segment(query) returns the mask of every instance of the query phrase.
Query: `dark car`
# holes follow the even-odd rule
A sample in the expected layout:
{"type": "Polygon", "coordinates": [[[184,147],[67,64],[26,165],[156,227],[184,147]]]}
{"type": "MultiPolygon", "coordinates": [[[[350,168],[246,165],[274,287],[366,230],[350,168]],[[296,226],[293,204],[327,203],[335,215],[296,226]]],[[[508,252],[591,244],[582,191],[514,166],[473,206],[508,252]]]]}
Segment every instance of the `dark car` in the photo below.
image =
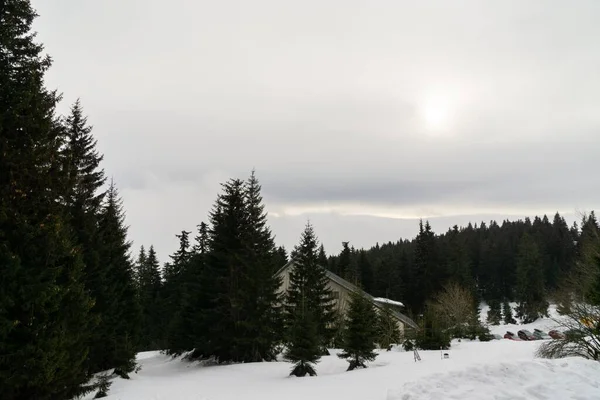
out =
{"type": "Polygon", "coordinates": [[[526,330],[521,330],[517,332],[519,338],[523,339],[521,340],[529,341],[536,340],[536,338],[530,331],[526,330]]]}
{"type": "Polygon", "coordinates": [[[521,339],[516,335],[513,332],[507,331],[504,336],[505,339],[514,340],[520,341],[521,339]]]}
{"type": "Polygon", "coordinates": [[[533,336],[538,340],[546,340],[551,339],[551,336],[547,335],[549,334],[539,329],[534,329],[533,336]]]}
{"type": "Polygon", "coordinates": [[[565,335],[559,331],[557,330],[550,330],[548,333],[551,338],[554,339],[564,339],[565,337],[565,335]]]}
{"type": "Polygon", "coordinates": [[[565,337],[567,337],[573,339],[578,339],[582,338],[586,336],[586,334],[583,330],[575,329],[571,329],[564,332],[565,337]]]}

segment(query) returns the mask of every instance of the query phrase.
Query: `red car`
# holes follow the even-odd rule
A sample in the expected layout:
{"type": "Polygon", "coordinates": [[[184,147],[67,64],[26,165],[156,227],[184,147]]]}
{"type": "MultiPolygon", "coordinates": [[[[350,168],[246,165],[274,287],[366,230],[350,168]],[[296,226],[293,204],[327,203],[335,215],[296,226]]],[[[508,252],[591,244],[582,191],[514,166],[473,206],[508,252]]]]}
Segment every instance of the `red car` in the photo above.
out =
{"type": "Polygon", "coordinates": [[[513,333],[509,331],[508,330],[504,336],[505,340],[506,339],[517,341],[521,341],[523,339],[521,339],[516,335],[513,333]]]}
{"type": "Polygon", "coordinates": [[[564,339],[565,337],[565,335],[559,331],[557,330],[552,330],[548,332],[549,336],[553,339],[564,339]]]}

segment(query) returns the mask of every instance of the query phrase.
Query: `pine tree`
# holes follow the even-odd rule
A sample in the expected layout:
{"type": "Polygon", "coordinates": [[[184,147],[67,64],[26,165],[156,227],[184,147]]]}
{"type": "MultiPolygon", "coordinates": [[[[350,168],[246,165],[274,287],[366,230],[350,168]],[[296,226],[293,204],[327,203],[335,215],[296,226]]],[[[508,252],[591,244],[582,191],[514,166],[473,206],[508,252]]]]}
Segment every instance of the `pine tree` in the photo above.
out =
{"type": "Polygon", "coordinates": [[[301,306],[309,310],[317,325],[317,330],[323,354],[329,354],[327,348],[333,339],[334,331],[331,326],[335,319],[335,314],[333,293],[328,286],[328,280],[325,269],[318,264],[318,242],[311,223],[307,223],[299,244],[294,248],[295,262],[290,273],[290,285],[286,297],[286,321],[296,321],[295,316],[301,306]]]}
{"type": "Polygon", "coordinates": [[[336,268],[334,272],[340,276],[346,278],[348,273],[349,273],[351,260],[351,252],[349,246],[349,242],[345,241],[346,242],[342,242],[342,250],[339,256],[336,264],[336,268]]]}
{"type": "Polygon", "coordinates": [[[357,262],[361,286],[366,293],[371,293],[374,285],[373,268],[368,258],[366,250],[359,250],[359,257],[357,262]]]}
{"type": "Polygon", "coordinates": [[[139,291],[141,287],[141,277],[143,273],[143,271],[146,265],[147,256],[146,255],[145,247],[142,245],[138,254],[138,257],[135,263],[134,275],[136,283],[138,290],[139,291]]]}
{"type": "Polygon", "coordinates": [[[389,306],[385,306],[378,312],[377,331],[377,342],[381,349],[391,350],[392,345],[400,343],[401,335],[396,319],[393,317],[389,306]]]}
{"type": "Polygon", "coordinates": [[[162,292],[162,305],[166,323],[166,335],[164,344],[168,354],[177,355],[183,352],[191,349],[191,344],[187,334],[182,314],[182,309],[185,295],[186,272],[190,267],[190,262],[192,258],[192,252],[190,247],[189,236],[190,232],[184,230],[179,234],[175,236],[179,239],[179,248],[174,254],[170,256],[172,262],[165,264],[164,275],[165,280],[162,292]]]}
{"type": "Polygon", "coordinates": [[[302,306],[295,311],[289,331],[289,341],[288,346],[284,354],[284,359],[295,364],[290,375],[301,377],[308,375],[313,376],[317,375],[313,365],[319,362],[321,356],[320,341],[317,331],[317,324],[313,318],[309,309],[305,306],[302,306]]]}
{"type": "Polygon", "coordinates": [[[196,353],[201,354],[205,357],[213,356],[220,362],[239,360],[240,353],[235,341],[240,332],[240,325],[244,317],[242,304],[244,275],[247,271],[246,258],[247,251],[244,240],[244,232],[246,228],[246,205],[244,197],[244,182],[238,179],[231,179],[223,185],[223,193],[219,194],[210,215],[209,246],[201,282],[202,289],[199,301],[203,306],[197,321],[196,353]]]}
{"type": "Polygon", "coordinates": [[[496,300],[491,300],[489,303],[489,309],[487,315],[487,320],[488,324],[493,325],[499,325],[502,318],[501,304],[500,301],[496,300]]]}
{"type": "Polygon", "coordinates": [[[440,287],[444,277],[440,274],[435,243],[435,236],[428,221],[424,225],[420,220],[419,229],[419,234],[415,241],[415,259],[413,267],[414,271],[412,274],[414,281],[410,287],[408,303],[413,311],[416,312],[423,310],[426,299],[432,296],[440,287]]]}
{"type": "Polygon", "coordinates": [[[142,247],[138,261],[138,292],[142,318],[139,342],[139,349],[142,351],[161,349],[161,340],[163,336],[161,301],[160,294],[162,285],[157,256],[154,247],[151,245],[146,256],[142,247]]]}
{"type": "Polygon", "coordinates": [[[514,319],[512,309],[508,301],[509,300],[505,300],[502,305],[502,309],[503,319],[505,324],[515,324],[516,320],[514,319]]]}
{"type": "Polygon", "coordinates": [[[69,223],[72,228],[75,240],[81,249],[84,263],[84,280],[86,288],[94,300],[92,311],[94,319],[100,322],[99,328],[91,330],[90,349],[87,368],[94,372],[101,371],[105,366],[103,360],[105,356],[103,324],[104,314],[110,312],[109,305],[112,300],[111,286],[108,282],[111,278],[106,264],[102,263],[100,255],[102,244],[99,231],[99,219],[105,192],[100,190],[106,180],[104,172],[100,167],[103,157],[96,149],[96,141],[92,135],[92,129],[87,123],[87,119],[84,115],[81,103],[77,99],[63,125],[65,136],[65,144],[61,152],[64,173],[67,177],[65,189],[64,202],[69,223]]]}
{"type": "Polygon", "coordinates": [[[518,284],[516,293],[518,302],[517,312],[517,316],[522,319],[524,323],[530,323],[547,314],[548,307],[548,303],[545,298],[544,277],[540,255],[538,246],[531,235],[526,232],[522,237],[519,244],[518,253],[517,272],[518,284]]]}
{"type": "Polygon", "coordinates": [[[318,259],[318,264],[324,268],[328,268],[329,266],[329,261],[326,254],[323,243],[319,246],[318,259]]]}
{"type": "Polygon", "coordinates": [[[98,355],[96,367],[100,370],[115,368],[115,372],[122,377],[128,378],[128,373],[132,372],[136,366],[135,357],[140,333],[141,321],[141,310],[139,305],[134,277],[134,268],[129,254],[131,243],[127,239],[127,228],[122,203],[115,185],[111,182],[103,209],[100,214],[99,223],[99,240],[101,244],[99,255],[101,264],[105,266],[107,272],[105,283],[108,287],[107,291],[110,295],[102,309],[102,318],[98,330],[101,336],[102,353],[98,355]]]}
{"type": "Polygon", "coordinates": [[[280,266],[276,264],[279,260],[273,236],[267,224],[267,214],[264,209],[261,193],[261,186],[253,171],[244,188],[245,222],[242,239],[245,247],[245,264],[247,271],[244,277],[242,296],[242,320],[240,324],[241,332],[236,338],[236,343],[235,347],[239,349],[238,359],[246,362],[265,361],[271,361],[276,358],[275,345],[282,333],[278,330],[282,316],[276,306],[280,301],[278,292],[282,282],[274,273],[280,266]]]}
{"type": "Polygon", "coordinates": [[[289,262],[287,252],[284,246],[280,246],[276,249],[275,260],[275,266],[276,264],[275,271],[274,270],[273,273],[277,272],[277,271],[289,262]]]}
{"type": "Polygon", "coordinates": [[[201,330],[205,328],[198,324],[202,317],[202,310],[204,306],[202,294],[202,276],[205,266],[209,243],[208,225],[203,221],[198,227],[198,235],[196,236],[192,254],[183,275],[182,298],[179,324],[178,328],[180,329],[179,335],[181,342],[179,351],[194,349],[194,352],[188,358],[195,359],[203,356],[200,352],[195,350],[197,346],[197,338],[202,336],[201,330]]]}
{"type": "Polygon", "coordinates": [[[61,167],[59,148],[63,142],[63,131],[55,117],[55,108],[60,96],[44,88],[44,75],[51,64],[50,58],[42,56],[43,46],[34,42],[31,25],[36,16],[29,0],[5,0],[0,7],[0,116],[0,263],[2,270],[0,285],[0,383],[3,399],[44,399],[70,398],[83,392],[89,373],[84,364],[90,327],[89,311],[92,303],[84,289],[82,281],[83,265],[81,250],[71,235],[62,201],[67,183],[66,175],[61,167]]]}
{"type": "Polygon", "coordinates": [[[371,302],[367,299],[363,293],[352,293],[347,316],[347,322],[344,337],[343,351],[337,357],[348,359],[349,363],[348,371],[361,367],[366,369],[366,361],[373,361],[378,354],[374,351],[376,347],[375,342],[377,338],[377,314],[371,302]]]}

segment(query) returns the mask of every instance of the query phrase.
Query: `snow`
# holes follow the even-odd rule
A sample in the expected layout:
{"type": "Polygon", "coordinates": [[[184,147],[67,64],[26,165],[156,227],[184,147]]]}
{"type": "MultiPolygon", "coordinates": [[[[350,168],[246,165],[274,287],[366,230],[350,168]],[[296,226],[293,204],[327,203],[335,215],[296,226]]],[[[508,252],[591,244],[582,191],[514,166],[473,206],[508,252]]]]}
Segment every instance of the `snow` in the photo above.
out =
{"type": "Polygon", "coordinates": [[[404,304],[400,302],[385,298],[377,297],[378,298],[374,298],[374,301],[382,303],[384,303],[397,306],[404,307],[404,304]]]}
{"type": "Polygon", "coordinates": [[[475,399],[484,400],[547,399],[598,399],[600,395],[600,363],[577,359],[566,359],[559,362],[555,361],[526,361],[518,364],[510,363],[502,363],[472,367],[459,371],[454,371],[442,374],[434,374],[428,377],[405,385],[401,390],[389,393],[388,400],[453,400],[475,399]]]}
{"type": "MultiPolygon", "coordinates": [[[[419,351],[422,361],[414,363],[413,353],[396,348],[389,352],[382,351],[369,368],[347,372],[347,362],[334,354],[322,358],[316,367],[318,376],[301,378],[288,377],[292,365],[285,362],[255,363],[216,366],[182,361],[157,352],[138,353],[138,361],[143,369],[128,380],[117,378],[113,381],[107,400],[280,400],[333,399],[356,400],[484,400],[533,399],[537,400],[600,399],[600,363],[576,358],[553,360],[536,359],[534,355],[541,341],[514,341],[503,339],[488,342],[470,341],[453,341],[451,349],[447,351],[449,358],[443,359],[441,351],[419,351]]],[[[536,327],[547,330],[552,323],[548,318],[528,325],[491,326],[492,332],[503,333],[507,330],[517,331],[524,328],[532,330],[536,327]]],[[[93,392],[84,399],[93,399],[93,392]]]]}
{"type": "MultiPolygon", "coordinates": [[[[508,330],[516,334],[520,330],[526,329],[532,332],[537,328],[547,333],[550,330],[555,329],[564,330],[559,327],[555,320],[559,320],[562,318],[558,313],[555,305],[550,305],[549,310],[549,318],[541,318],[529,324],[504,324],[503,322],[499,325],[489,325],[488,327],[491,333],[503,336],[508,330]]],[[[481,306],[480,320],[485,324],[487,320],[487,312],[490,307],[483,302],[481,306]]],[[[511,303],[510,305],[513,310],[513,317],[518,321],[516,317],[516,303],[511,303]]]]}

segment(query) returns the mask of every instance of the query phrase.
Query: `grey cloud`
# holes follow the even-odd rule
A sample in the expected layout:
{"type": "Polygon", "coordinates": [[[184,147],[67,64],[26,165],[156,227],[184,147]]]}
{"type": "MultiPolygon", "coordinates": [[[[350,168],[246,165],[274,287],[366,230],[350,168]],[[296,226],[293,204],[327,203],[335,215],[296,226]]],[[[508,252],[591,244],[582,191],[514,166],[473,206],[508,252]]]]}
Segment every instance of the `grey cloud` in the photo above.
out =
{"type": "MultiPolygon", "coordinates": [[[[579,1],[566,5],[561,1],[415,1],[309,0],[301,2],[225,0],[211,1],[106,0],[101,2],[32,0],[41,17],[34,25],[55,63],[47,78],[48,85],[66,93],[62,111],[77,97],[81,97],[105,159],[105,171],[115,178],[124,195],[131,235],[136,242],[161,244],[163,254],[175,247],[174,234],[181,229],[192,230],[206,215],[223,181],[230,177],[246,177],[255,166],[270,210],[328,202],[333,205],[359,201],[367,213],[373,207],[400,206],[415,210],[427,208],[450,216],[481,208],[502,215],[519,211],[568,211],[593,208],[600,197],[600,188],[594,184],[600,147],[600,48],[599,1],[579,1]],[[429,131],[421,114],[435,96],[447,97],[448,120],[443,129],[429,131]]],[[[343,228],[348,234],[383,239],[386,221],[374,218],[368,225],[345,223],[355,218],[334,213],[312,217],[324,218],[327,234],[343,228]]],[[[272,219],[275,233],[302,229],[288,216],[272,219]]],[[[305,221],[308,211],[296,221],[305,221]]]]}

